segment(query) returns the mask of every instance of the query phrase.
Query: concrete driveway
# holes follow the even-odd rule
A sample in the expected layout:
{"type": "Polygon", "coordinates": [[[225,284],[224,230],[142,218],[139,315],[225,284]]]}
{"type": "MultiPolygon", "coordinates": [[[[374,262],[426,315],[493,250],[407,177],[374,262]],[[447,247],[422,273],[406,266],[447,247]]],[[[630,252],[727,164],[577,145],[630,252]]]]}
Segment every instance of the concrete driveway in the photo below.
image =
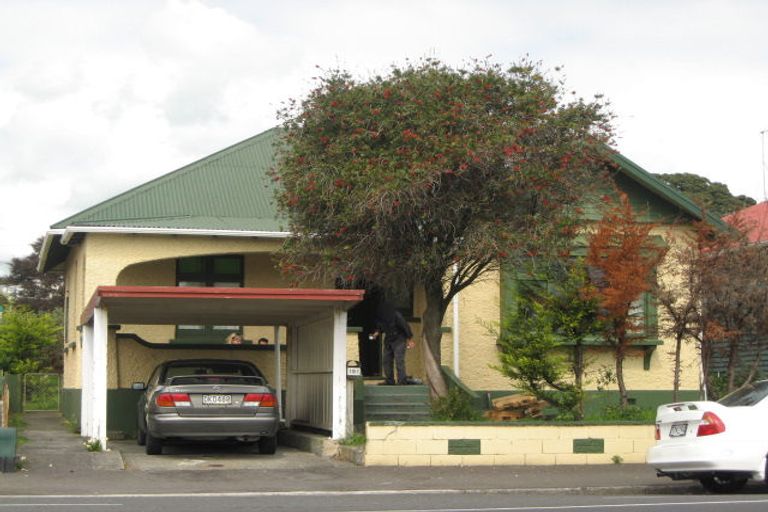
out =
{"type": "Polygon", "coordinates": [[[69,427],[59,412],[29,412],[24,415],[25,427],[22,434],[28,440],[19,450],[18,454],[24,457],[23,467],[27,472],[66,473],[82,470],[133,470],[154,472],[180,470],[284,469],[311,470],[321,471],[337,467],[346,467],[352,465],[327,457],[319,457],[312,453],[281,445],[275,455],[261,455],[256,446],[250,447],[237,444],[217,443],[182,443],[165,446],[163,455],[145,455],[143,446],[138,446],[134,440],[108,441],[107,452],[88,452],[83,443],[83,439],[69,427]]]}
{"type": "Polygon", "coordinates": [[[111,442],[110,448],[121,453],[125,469],[146,471],[191,470],[271,469],[319,470],[340,465],[346,466],[350,464],[325,457],[319,457],[311,453],[280,445],[275,455],[261,455],[256,446],[249,447],[237,444],[219,443],[179,443],[164,446],[162,455],[145,455],[143,446],[138,446],[134,440],[111,442]]]}

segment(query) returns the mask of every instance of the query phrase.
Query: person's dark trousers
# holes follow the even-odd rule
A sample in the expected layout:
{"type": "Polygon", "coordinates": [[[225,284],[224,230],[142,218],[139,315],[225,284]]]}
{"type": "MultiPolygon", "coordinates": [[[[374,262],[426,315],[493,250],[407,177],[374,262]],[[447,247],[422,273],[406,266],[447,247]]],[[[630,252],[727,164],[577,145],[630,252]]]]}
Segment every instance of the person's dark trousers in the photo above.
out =
{"type": "Polygon", "coordinates": [[[405,367],[406,339],[397,337],[399,338],[385,339],[384,345],[383,366],[386,382],[390,384],[406,384],[406,380],[407,376],[405,367]],[[397,381],[395,381],[393,363],[397,371],[397,381]]]}

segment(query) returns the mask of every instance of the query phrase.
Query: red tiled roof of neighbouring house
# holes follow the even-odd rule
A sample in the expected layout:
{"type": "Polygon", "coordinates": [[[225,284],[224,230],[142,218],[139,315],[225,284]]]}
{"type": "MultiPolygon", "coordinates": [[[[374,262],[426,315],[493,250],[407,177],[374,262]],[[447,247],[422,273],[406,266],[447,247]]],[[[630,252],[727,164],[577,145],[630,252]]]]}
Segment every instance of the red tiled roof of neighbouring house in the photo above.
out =
{"type": "Polygon", "coordinates": [[[768,200],[738,211],[723,217],[724,221],[732,225],[742,222],[744,226],[749,229],[749,239],[751,243],[768,241],[768,200]]]}

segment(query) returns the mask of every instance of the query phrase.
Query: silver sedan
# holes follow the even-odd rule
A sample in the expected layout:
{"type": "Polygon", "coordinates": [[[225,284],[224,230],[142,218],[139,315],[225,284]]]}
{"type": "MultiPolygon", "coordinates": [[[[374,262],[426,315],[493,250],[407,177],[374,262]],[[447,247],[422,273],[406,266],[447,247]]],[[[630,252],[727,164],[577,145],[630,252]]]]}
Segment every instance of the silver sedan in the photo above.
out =
{"type": "Polygon", "coordinates": [[[143,389],[144,393],[138,403],[138,444],[146,446],[146,453],[150,455],[161,454],[165,442],[172,439],[205,440],[233,439],[245,442],[257,442],[261,453],[274,454],[277,446],[277,432],[280,424],[276,396],[257,367],[248,361],[208,359],[175,360],[162,363],[154,370],[147,383],[139,382],[133,384],[133,389],[143,389]]]}

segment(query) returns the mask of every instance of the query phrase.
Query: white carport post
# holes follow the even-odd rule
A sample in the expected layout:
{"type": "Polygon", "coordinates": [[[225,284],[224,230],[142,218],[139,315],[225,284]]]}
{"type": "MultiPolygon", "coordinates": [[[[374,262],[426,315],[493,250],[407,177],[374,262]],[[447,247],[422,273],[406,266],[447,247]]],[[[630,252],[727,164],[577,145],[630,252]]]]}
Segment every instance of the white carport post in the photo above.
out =
{"type": "Polygon", "coordinates": [[[95,307],[93,314],[93,342],[92,359],[93,363],[91,405],[92,431],[89,436],[100,441],[102,449],[107,449],[107,357],[108,335],[108,314],[105,307],[95,307]]]}
{"type": "Polygon", "coordinates": [[[347,358],[346,348],[347,313],[345,309],[335,307],[333,314],[333,354],[332,377],[333,408],[332,417],[332,439],[343,439],[351,433],[351,425],[348,419],[347,410],[346,362],[347,358]]]}
{"type": "Polygon", "coordinates": [[[81,365],[81,409],[80,428],[81,436],[88,438],[92,437],[92,421],[91,410],[92,406],[93,374],[93,325],[89,323],[82,326],[81,365]]]}
{"type": "Polygon", "coordinates": [[[278,415],[281,420],[283,419],[282,388],[281,352],[280,343],[280,326],[274,326],[274,333],[273,338],[275,345],[274,353],[275,363],[275,387],[278,406],[278,415]]]}

